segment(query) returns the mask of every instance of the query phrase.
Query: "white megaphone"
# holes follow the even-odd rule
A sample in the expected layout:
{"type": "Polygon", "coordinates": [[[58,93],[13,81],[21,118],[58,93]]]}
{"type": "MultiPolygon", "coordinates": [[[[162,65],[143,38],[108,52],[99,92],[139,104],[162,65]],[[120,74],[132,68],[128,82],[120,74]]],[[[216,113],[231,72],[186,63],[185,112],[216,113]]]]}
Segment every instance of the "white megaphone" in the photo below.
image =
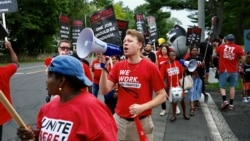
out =
{"type": "Polygon", "coordinates": [[[76,46],[76,50],[77,54],[80,58],[84,58],[88,56],[91,53],[103,53],[103,54],[108,56],[117,55],[122,55],[122,51],[119,46],[117,46],[112,44],[106,43],[102,41],[95,37],[93,32],[91,28],[86,28],[81,31],[77,40],[76,46]]]}
{"type": "Polygon", "coordinates": [[[198,65],[196,60],[194,59],[189,60],[191,61],[185,61],[187,60],[180,59],[181,64],[188,68],[188,71],[191,72],[195,71],[197,67],[197,65],[198,65]]]}

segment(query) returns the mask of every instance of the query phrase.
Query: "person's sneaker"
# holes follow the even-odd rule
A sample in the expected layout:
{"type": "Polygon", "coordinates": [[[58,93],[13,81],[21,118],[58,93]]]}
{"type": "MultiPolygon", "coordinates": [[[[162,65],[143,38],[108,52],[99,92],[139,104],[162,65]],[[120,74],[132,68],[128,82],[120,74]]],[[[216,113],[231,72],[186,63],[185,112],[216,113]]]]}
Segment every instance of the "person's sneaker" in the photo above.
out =
{"type": "Polygon", "coordinates": [[[166,114],[166,110],[163,110],[160,112],[160,116],[164,116],[166,114]]]}
{"type": "Polygon", "coordinates": [[[221,105],[221,110],[223,110],[228,107],[229,104],[228,101],[224,101],[221,105]]]}
{"type": "Polygon", "coordinates": [[[235,107],[235,106],[230,104],[228,108],[229,110],[233,110],[235,107]]]}
{"type": "Polygon", "coordinates": [[[249,101],[246,99],[244,99],[243,102],[244,103],[246,104],[250,102],[250,101],[249,101]]]}

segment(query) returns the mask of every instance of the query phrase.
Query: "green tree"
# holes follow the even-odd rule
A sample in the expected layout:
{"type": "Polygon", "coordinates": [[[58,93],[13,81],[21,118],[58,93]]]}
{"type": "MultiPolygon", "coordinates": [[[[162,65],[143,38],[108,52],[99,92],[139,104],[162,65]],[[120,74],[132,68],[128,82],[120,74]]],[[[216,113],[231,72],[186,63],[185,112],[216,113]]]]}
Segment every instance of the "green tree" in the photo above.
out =
{"type": "Polygon", "coordinates": [[[115,13],[116,19],[125,20],[126,20],[127,16],[127,12],[126,14],[122,7],[120,3],[116,3],[114,4],[113,5],[115,13]]]}
{"type": "MultiPolygon", "coordinates": [[[[230,33],[232,33],[236,35],[236,39],[238,43],[243,44],[243,30],[249,28],[250,22],[247,17],[250,13],[249,9],[250,5],[249,0],[243,0],[239,1],[231,0],[212,0],[206,1],[204,0],[205,4],[205,23],[206,29],[210,30],[210,29],[212,25],[211,19],[215,16],[218,18],[218,22],[216,26],[216,34],[222,34],[226,35],[230,33]]],[[[156,11],[162,8],[163,7],[169,7],[172,9],[178,10],[182,9],[197,10],[198,8],[198,1],[196,0],[144,0],[149,3],[149,7],[148,8],[152,12],[156,11]]],[[[199,21],[197,20],[199,19],[192,18],[193,23],[199,21]]],[[[195,16],[191,16],[189,17],[193,17],[195,16]]]]}
{"type": "Polygon", "coordinates": [[[67,10],[68,2],[65,0],[57,1],[59,0],[18,0],[18,11],[13,13],[6,14],[6,19],[7,27],[10,32],[10,39],[16,41],[16,45],[18,48],[16,53],[21,53],[26,52],[31,55],[35,55],[45,51],[46,47],[50,47],[53,43],[53,36],[58,30],[58,17],[62,10],[67,10]]]}
{"type": "Polygon", "coordinates": [[[142,13],[146,15],[147,16],[154,16],[156,18],[157,30],[158,37],[162,37],[166,38],[166,33],[173,27],[174,23],[169,21],[172,21],[168,18],[170,18],[170,13],[168,12],[164,12],[160,9],[154,9],[157,11],[153,11],[149,8],[151,8],[150,4],[146,4],[148,3],[141,5],[135,8],[135,13],[142,13]]]}

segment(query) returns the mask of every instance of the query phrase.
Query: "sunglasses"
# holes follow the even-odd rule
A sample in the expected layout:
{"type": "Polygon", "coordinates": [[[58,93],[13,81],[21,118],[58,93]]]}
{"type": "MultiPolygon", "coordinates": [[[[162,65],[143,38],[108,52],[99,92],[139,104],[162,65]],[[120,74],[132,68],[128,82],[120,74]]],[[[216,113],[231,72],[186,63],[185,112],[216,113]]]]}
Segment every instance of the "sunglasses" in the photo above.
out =
{"type": "Polygon", "coordinates": [[[69,51],[71,49],[68,47],[58,47],[63,51],[69,51]]]}

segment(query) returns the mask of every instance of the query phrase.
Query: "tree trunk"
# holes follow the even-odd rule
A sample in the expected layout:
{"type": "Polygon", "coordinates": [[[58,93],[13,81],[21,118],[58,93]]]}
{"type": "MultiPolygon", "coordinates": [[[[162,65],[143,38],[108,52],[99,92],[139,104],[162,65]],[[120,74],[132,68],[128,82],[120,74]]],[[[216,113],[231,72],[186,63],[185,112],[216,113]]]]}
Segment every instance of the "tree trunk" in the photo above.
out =
{"type": "Polygon", "coordinates": [[[224,7],[224,0],[220,0],[219,7],[218,16],[219,20],[218,23],[218,28],[217,26],[218,30],[216,31],[218,31],[218,35],[221,34],[222,25],[223,21],[224,7]]]}
{"type": "MultiPolygon", "coordinates": [[[[240,10],[238,14],[238,22],[237,27],[236,38],[236,42],[241,43],[239,42],[243,42],[242,39],[245,39],[243,38],[242,37],[243,33],[241,32],[244,31],[244,26],[243,22],[244,24],[244,19],[246,19],[248,18],[243,16],[245,15],[244,12],[244,8],[240,8],[240,10]],[[240,40],[241,38],[241,41],[240,40]]],[[[240,7],[244,7],[246,2],[244,1],[246,0],[241,0],[239,4],[240,7]]]]}
{"type": "Polygon", "coordinates": [[[216,9],[215,0],[210,0],[209,3],[209,7],[211,19],[211,23],[210,36],[210,41],[212,41],[218,37],[218,31],[217,33],[218,29],[217,31],[218,27],[218,22],[219,20],[217,16],[216,15],[216,9]]]}

